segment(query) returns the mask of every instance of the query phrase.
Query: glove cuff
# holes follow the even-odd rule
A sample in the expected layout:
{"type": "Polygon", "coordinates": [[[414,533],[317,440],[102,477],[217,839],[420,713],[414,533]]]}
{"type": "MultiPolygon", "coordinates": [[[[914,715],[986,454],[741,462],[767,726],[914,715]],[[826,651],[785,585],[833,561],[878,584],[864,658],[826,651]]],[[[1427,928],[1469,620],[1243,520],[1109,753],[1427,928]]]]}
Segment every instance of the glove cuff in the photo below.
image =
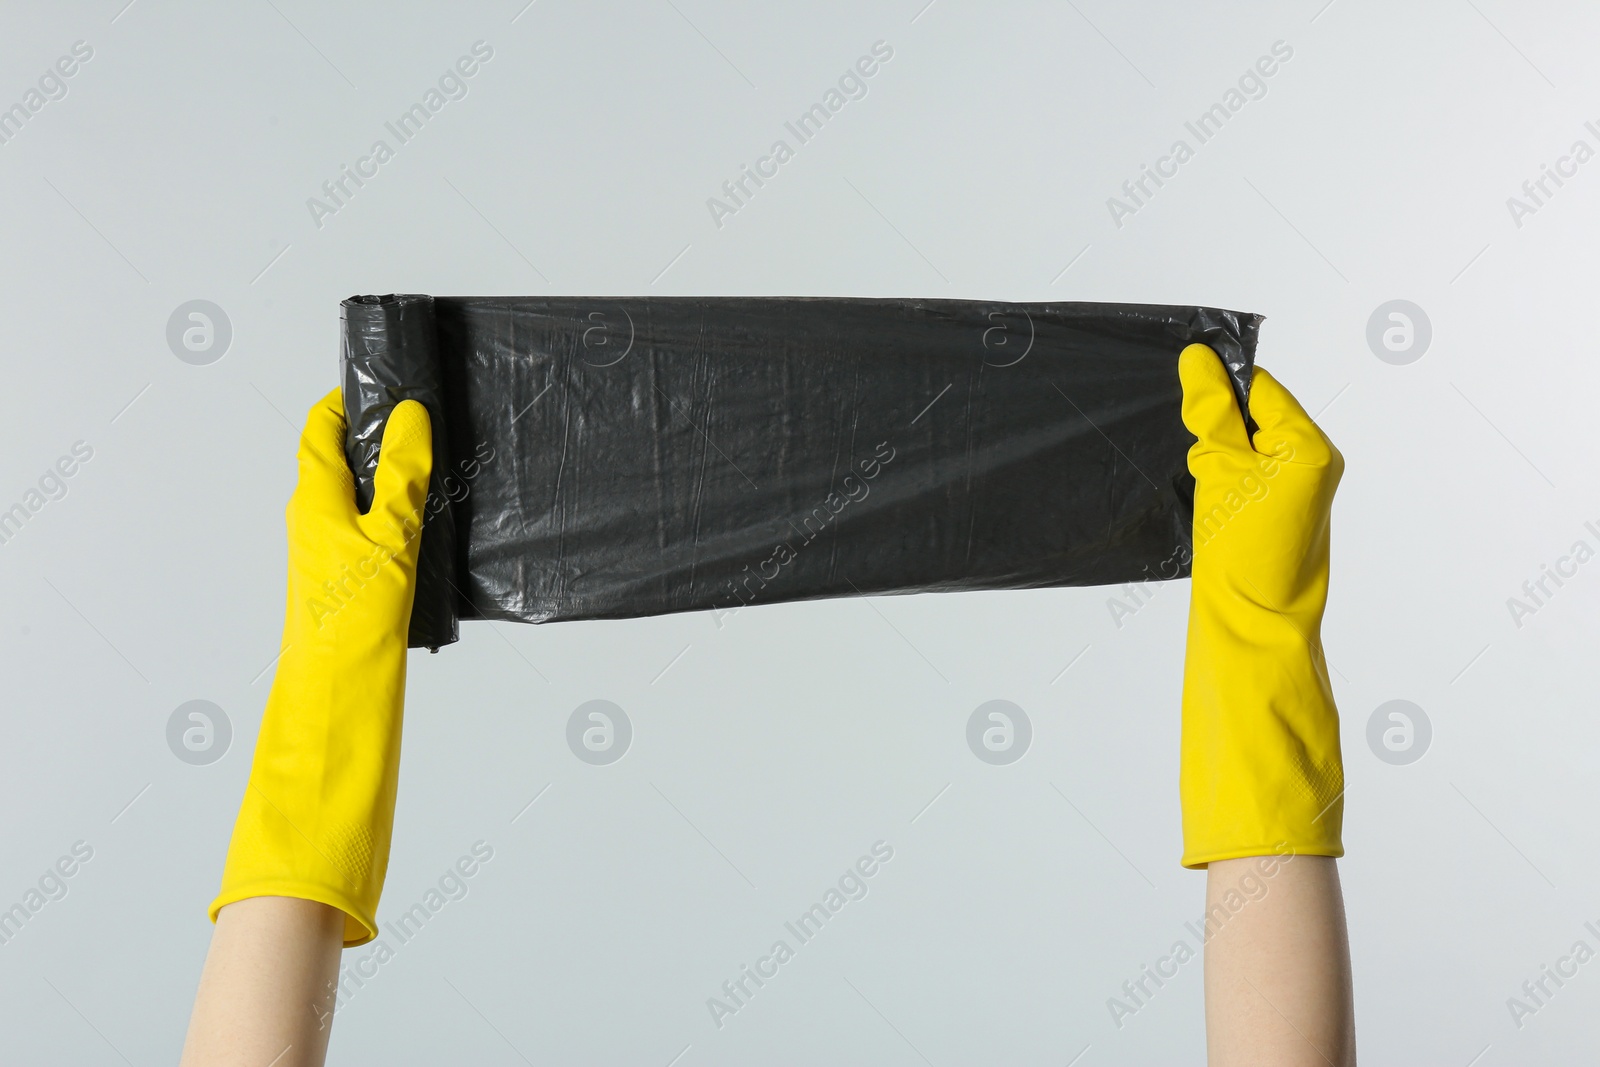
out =
{"type": "Polygon", "coordinates": [[[1242,627],[1232,615],[1205,619],[1198,611],[1192,615],[1184,682],[1180,787],[1184,833],[1183,866],[1200,869],[1211,861],[1291,851],[1303,855],[1343,856],[1342,833],[1344,783],[1337,709],[1315,629],[1304,634],[1280,616],[1273,622],[1257,619],[1242,627]]]}
{"type": "Polygon", "coordinates": [[[378,841],[368,826],[310,819],[296,820],[258,788],[253,777],[246,790],[228,852],[220,892],[208,910],[212,921],[224,905],[253,896],[286,896],[322,902],[346,913],[345,945],[363,944],[377,936],[375,915],[387,864],[388,834],[378,841]]]}

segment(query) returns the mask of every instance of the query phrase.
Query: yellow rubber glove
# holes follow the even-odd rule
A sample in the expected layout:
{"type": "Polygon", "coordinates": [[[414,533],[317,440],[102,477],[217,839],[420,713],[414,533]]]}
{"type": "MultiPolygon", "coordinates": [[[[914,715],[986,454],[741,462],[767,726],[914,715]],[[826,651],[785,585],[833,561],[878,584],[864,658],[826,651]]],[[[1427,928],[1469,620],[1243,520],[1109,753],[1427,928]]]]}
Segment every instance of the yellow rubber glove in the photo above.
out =
{"type": "Polygon", "coordinates": [[[289,550],[287,606],[280,656],[255,750],[251,773],[228,852],[221,892],[208,909],[213,922],[223,905],[254,896],[284,896],[319,901],[345,911],[345,945],[360,945],[377,936],[375,915],[388,860],[398,776],[409,620],[412,606],[421,519],[432,462],[431,430],[425,408],[410,400],[396,406],[385,428],[371,509],[363,516],[356,507],[353,478],[344,455],[345,422],[338,388],[312,408],[299,447],[299,480],[286,512],[289,550]]]}
{"type": "Polygon", "coordinates": [[[1319,635],[1328,588],[1331,503],[1344,466],[1343,457],[1288,392],[1262,368],[1255,368],[1249,411],[1259,427],[1251,441],[1222,362],[1210,348],[1194,343],[1180,354],[1184,423],[1199,439],[1189,452],[1189,467],[1196,480],[1192,588],[1183,694],[1180,786],[1184,832],[1183,866],[1203,869],[1210,861],[1277,853],[1340,857],[1344,790],[1338,718],[1319,635]]]}

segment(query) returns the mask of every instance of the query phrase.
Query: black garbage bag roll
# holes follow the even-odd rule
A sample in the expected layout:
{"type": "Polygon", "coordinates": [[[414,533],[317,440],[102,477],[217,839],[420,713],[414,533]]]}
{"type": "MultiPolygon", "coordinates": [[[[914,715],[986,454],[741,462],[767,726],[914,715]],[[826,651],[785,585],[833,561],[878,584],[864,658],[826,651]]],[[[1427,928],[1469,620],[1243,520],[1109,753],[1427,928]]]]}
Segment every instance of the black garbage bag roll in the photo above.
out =
{"type": "Polygon", "coordinates": [[[434,455],[418,557],[418,576],[409,628],[408,646],[436,648],[458,640],[457,543],[451,494],[445,480],[449,474],[449,420],[443,408],[443,389],[433,299],[423,296],[357,296],[342,304],[342,342],[341,381],[346,420],[346,456],[356,479],[356,500],[363,514],[370,507],[383,432],[392,409],[407,398],[426,406],[431,424],[434,455]]]}
{"type": "Polygon", "coordinates": [[[1190,342],[1210,344],[1226,364],[1244,412],[1261,316],[1202,307],[913,299],[759,298],[439,297],[388,294],[344,301],[343,375],[348,457],[366,507],[387,414],[407,397],[424,403],[433,421],[435,460],[424,524],[409,644],[434,649],[458,639],[458,618],[536,622],[631,617],[849,595],[1107,584],[1180,578],[1189,575],[1194,494],[1185,456],[1194,439],[1181,423],[1177,355],[1190,342]]]}

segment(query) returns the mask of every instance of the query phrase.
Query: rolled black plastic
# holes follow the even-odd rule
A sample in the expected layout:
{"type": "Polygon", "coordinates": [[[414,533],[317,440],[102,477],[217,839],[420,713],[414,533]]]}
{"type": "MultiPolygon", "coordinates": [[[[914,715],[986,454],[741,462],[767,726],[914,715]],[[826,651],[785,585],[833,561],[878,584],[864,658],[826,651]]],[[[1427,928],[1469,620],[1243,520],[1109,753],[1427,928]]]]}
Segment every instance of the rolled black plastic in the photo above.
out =
{"type": "Polygon", "coordinates": [[[342,393],[346,418],[346,457],[355,476],[357,503],[364,514],[370,506],[384,428],[393,408],[406,399],[422,402],[430,417],[434,457],[419,544],[418,575],[409,628],[409,646],[437,649],[458,639],[455,545],[456,534],[452,503],[443,485],[449,469],[449,426],[445,411],[433,298],[421,295],[356,296],[342,302],[342,393]]]}
{"type": "Polygon", "coordinates": [[[424,402],[434,420],[435,469],[423,542],[410,644],[435,648],[457,639],[457,617],[534,622],[631,617],[853,595],[1108,584],[1180,578],[1189,574],[1193,505],[1176,356],[1190,342],[1206,342],[1224,359],[1244,413],[1261,316],[1202,307],[900,299],[484,297],[384,296],[346,300],[344,381],[351,467],[367,493],[387,411],[407,396],[424,402]]]}

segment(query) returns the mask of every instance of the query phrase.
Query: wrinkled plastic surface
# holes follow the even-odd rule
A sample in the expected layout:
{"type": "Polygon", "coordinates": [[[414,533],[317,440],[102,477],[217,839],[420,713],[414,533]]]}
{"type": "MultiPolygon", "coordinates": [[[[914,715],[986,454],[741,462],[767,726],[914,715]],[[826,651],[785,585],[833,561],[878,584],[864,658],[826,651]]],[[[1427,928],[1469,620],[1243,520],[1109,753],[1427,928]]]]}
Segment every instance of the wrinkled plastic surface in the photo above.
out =
{"type": "Polygon", "coordinates": [[[1194,440],[1181,423],[1177,354],[1191,341],[1209,344],[1225,362],[1244,411],[1260,316],[1200,307],[911,299],[479,297],[361,296],[344,302],[344,378],[348,458],[366,500],[386,414],[403,398],[424,402],[434,420],[435,462],[410,633],[411,647],[437,647],[457,639],[457,617],[537,622],[641,616],[848,595],[1107,584],[1185,577],[1189,570],[1193,492],[1185,454],[1194,440]]]}

